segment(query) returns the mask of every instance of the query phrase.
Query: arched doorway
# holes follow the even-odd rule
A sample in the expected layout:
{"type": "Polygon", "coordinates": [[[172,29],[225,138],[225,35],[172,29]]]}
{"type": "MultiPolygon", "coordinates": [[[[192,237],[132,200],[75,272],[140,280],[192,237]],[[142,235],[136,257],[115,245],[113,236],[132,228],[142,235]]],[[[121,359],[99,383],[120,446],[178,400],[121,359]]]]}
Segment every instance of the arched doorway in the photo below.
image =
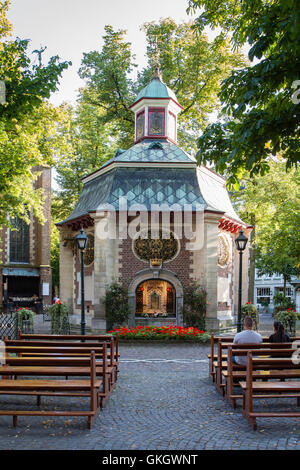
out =
{"type": "Polygon", "coordinates": [[[137,286],[135,296],[135,313],[136,317],[176,317],[176,291],[173,285],[168,281],[161,279],[149,279],[142,282],[137,286]]]}
{"type": "MultiPolygon", "coordinates": [[[[131,313],[129,324],[132,327],[140,323],[139,318],[145,323],[145,321],[151,322],[155,320],[151,317],[147,319],[137,315],[136,308],[136,298],[137,294],[141,296],[138,290],[139,287],[143,287],[143,283],[149,281],[167,281],[166,289],[167,287],[173,288],[173,303],[175,312],[171,321],[175,321],[178,326],[183,324],[182,314],[183,298],[183,287],[175,273],[169,270],[163,268],[158,270],[152,268],[148,268],[137,273],[133,280],[131,282],[128,289],[128,296],[131,313]]],[[[164,319],[162,315],[157,319],[160,323],[164,321],[164,319]]],[[[165,319],[167,325],[170,322],[169,315],[165,319]]]]}

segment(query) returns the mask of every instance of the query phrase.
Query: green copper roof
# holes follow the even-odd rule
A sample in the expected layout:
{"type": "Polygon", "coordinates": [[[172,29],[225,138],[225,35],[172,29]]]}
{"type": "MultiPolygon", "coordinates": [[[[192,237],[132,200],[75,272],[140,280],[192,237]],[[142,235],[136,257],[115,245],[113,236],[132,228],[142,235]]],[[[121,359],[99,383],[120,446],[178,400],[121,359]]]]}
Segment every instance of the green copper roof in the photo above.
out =
{"type": "Polygon", "coordinates": [[[154,163],[196,163],[195,158],[189,155],[177,146],[174,144],[166,140],[156,140],[146,139],[123,151],[120,149],[117,150],[115,156],[104,164],[101,168],[103,168],[112,163],[117,162],[154,163]]]}
{"type": "Polygon", "coordinates": [[[126,198],[128,209],[133,205],[138,204],[142,204],[150,211],[152,203],[160,205],[165,204],[169,205],[178,204],[178,209],[183,210],[186,204],[195,211],[201,205],[207,206],[199,188],[196,169],[192,168],[129,168],[123,167],[121,168],[116,168],[85,183],[78,203],[72,214],[64,221],[59,223],[59,225],[85,215],[89,212],[105,210],[105,204],[111,205],[118,211],[120,198],[126,198]]]}
{"type": "Polygon", "coordinates": [[[154,77],[149,84],[140,91],[136,98],[134,102],[135,103],[141,99],[144,98],[171,98],[177,102],[178,102],[175,93],[161,81],[159,77],[154,77]]]}

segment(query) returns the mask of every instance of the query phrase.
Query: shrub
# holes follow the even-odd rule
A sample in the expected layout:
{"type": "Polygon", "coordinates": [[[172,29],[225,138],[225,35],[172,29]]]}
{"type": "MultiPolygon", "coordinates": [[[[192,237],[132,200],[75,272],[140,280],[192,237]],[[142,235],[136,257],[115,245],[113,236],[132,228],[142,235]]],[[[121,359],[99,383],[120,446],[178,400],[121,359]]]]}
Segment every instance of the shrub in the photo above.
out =
{"type": "Polygon", "coordinates": [[[70,328],[68,312],[68,305],[65,303],[58,300],[52,305],[48,308],[48,312],[50,316],[51,322],[51,334],[70,334],[70,328]]]}
{"type": "Polygon", "coordinates": [[[273,297],[273,302],[276,307],[275,306],[275,310],[280,311],[287,311],[289,308],[294,309],[295,309],[295,304],[290,298],[285,296],[282,292],[276,292],[273,297]]]}
{"type": "Polygon", "coordinates": [[[119,326],[128,321],[128,318],[130,314],[130,310],[128,302],[128,293],[126,288],[122,285],[114,281],[108,288],[105,296],[104,301],[106,312],[106,316],[108,325],[108,329],[110,329],[114,326],[119,326]]]}
{"type": "Polygon", "coordinates": [[[203,330],[205,329],[206,305],[207,301],[207,294],[205,288],[198,284],[194,282],[188,287],[184,288],[183,305],[182,312],[184,324],[189,327],[191,326],[203,330]]]}
{"type": "Polygon", "coordinates": [[[244,319],[247,315],[248,316],[253,319],[253,328],[254,330],[258,330],[259,326],[259,313],[255,305],[249,302],[245,303],[247,304],[242,305],[242,316],[241,320],[243,325],[244,319]]]}
{"type": "Polygon", "coordinates": [[[296,311],[291,308],[288,308],[287,310],[276,312],[278,313],[274,314],[274,318],[282,323],[286,331],[292,336],[296,336],[296,324],[298,317],[298,313],[297,315],[296,311]]]}

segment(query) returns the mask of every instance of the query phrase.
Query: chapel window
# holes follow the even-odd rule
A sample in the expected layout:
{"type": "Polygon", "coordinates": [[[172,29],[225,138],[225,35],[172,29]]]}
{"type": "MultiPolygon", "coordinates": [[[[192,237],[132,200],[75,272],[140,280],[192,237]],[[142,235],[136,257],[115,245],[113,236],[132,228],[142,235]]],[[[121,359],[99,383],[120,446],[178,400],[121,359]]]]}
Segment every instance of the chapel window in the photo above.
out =
{"type": "Polygon", "coordinates": [[[145,115],[144,110],[137,115],[136,122],[136,139],[139,139],[143,137],[145,133],[145,115]]]}
{"type": "Polygon", "coordinates": [[[163,136],[165,133],[165,112],[164,108],[149,108],[148,114],[149,124],[149,133],[148,131],[149,136],[163,136]]]}
{"type": "Polygon", "coordinates": [[[9,249],[9,256],[10,262],[29,263],[30,246],[29,241],[29,226],[24,220],[17,217],[10,222],[14,228],[10,230],[9,249]]]}

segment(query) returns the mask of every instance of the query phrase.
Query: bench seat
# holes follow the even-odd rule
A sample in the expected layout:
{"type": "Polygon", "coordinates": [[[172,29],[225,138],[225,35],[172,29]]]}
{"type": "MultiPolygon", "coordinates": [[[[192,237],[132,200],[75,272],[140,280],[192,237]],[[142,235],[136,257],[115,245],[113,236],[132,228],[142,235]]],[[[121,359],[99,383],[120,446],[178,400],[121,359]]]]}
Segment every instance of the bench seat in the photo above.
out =
{"type": "MultiPolygon", "coordinates": [[[[41,379],[28,380],[0,380],[0,391],[23,391],[28,390],[39,391],[52,390],[69,391],[67,390],[75,391],[90,390],[91,386],[91,382],[88,380],[39,380],[41,379]]],[[[99,390],[102,381],[96,380],[94,387],[99,390]]]]}

